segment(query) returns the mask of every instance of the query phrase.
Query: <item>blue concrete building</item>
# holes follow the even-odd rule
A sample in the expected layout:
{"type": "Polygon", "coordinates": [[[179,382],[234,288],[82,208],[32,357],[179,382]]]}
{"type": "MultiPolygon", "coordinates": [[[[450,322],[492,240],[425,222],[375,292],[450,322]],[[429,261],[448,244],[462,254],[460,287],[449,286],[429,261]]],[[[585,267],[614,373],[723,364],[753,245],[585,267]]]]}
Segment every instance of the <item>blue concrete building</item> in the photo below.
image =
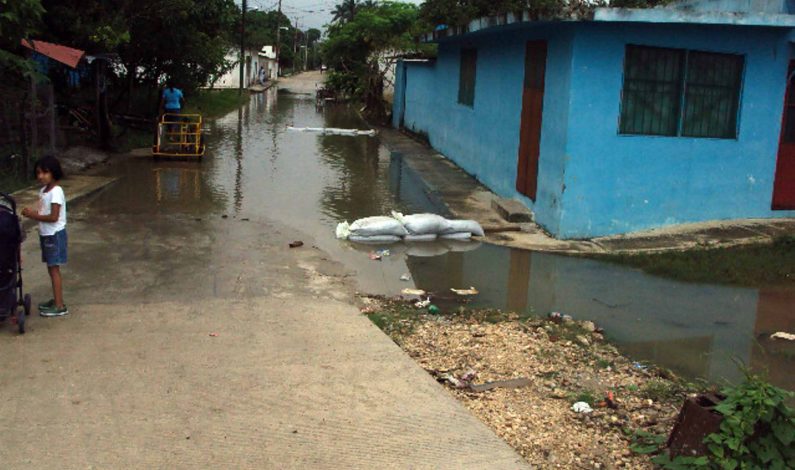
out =
{"type": "Polygon", "coordinates": [[[392,124],[426,136],[432,146],[501,196],[520,200],[533,210],[537,222],[557,238],[582,238],[625,233],[670,225],[711,220],[795,216],[795,69],[793,50],[795,0],[719,0],[680,3],[670,7],[644,10],[597,8],[585,18],[543,21],[513,15],[475,20],[466,27],[437,31],[425,39],[439,43],[436,60],[401,61],[397,68],[392,124]]]}

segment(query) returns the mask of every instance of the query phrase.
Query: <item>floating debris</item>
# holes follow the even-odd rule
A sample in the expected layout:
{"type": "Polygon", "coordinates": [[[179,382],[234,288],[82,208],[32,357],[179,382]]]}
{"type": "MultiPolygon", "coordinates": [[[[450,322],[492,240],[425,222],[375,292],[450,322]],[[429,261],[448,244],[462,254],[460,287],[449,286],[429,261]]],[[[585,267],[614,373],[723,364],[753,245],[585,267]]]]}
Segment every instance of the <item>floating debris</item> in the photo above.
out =
{"type": "Polygon", "coordinates": [[[324,135],[358,136],[367,136],[372,137],[376,135],[376,131],[372,129],[366,130],[353,129],[331,128],[300,127],[288,126],[288,130],[299,132],[313,132],[320,133],[324,135]]]}
{"type": "Polygon", "coordinates": [[[479,291],[473,287],[468,288],[470,289],[459,289],[451,288],[450,290],[456,294],[459,295],[464,296],[468,296],[475,295],[479,294],[479,291]]]}

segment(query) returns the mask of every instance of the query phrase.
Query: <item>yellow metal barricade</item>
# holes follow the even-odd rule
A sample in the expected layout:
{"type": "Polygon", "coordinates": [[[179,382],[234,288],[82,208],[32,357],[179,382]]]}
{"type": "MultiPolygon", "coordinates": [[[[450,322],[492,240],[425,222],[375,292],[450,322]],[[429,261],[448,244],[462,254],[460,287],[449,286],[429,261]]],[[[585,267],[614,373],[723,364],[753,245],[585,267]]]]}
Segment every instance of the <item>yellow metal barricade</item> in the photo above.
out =
{"type": "Polygon", "coordinates": [[[199,158],[204,155],[205,148],[202,133],[202,116],[198,114],[180,114],[164,113],[158,123],[156,142],[152,149],[153,156],[160,157],[190,159],[199,158]]]}

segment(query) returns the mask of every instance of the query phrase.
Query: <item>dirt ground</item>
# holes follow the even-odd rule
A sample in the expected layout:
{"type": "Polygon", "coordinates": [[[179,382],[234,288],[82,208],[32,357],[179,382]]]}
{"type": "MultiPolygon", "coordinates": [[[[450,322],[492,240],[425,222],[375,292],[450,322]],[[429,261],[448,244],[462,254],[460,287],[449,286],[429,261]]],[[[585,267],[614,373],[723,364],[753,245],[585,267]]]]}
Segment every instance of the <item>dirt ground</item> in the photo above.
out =
{"type": "Polygon", "coordinates": [[[412,306],[399,302],[365,298],[363,311],[381,322],[385,314],[393,317],[381,326],[432,376],[445,385],[454,396],[537,468],[580,468],[585,469],[652,468],[649,458],[630,450],[636,430],[665,437],[669,434],[688,388],[682,383],[672,380],[667,373],[626,359],[588,322],[536,320],[521,322],[511,315],[498,312],[461,310],[460,314],[437,315],[422,314],[411,320],[399,316],[412,306]],[[480,392],[472,390],[469,385],[524,378],[530,380],[516,388],[497,388],[480,392]],[[588,402],[593,412],[579,413],[572,410],[573,402],[588,402]]]}

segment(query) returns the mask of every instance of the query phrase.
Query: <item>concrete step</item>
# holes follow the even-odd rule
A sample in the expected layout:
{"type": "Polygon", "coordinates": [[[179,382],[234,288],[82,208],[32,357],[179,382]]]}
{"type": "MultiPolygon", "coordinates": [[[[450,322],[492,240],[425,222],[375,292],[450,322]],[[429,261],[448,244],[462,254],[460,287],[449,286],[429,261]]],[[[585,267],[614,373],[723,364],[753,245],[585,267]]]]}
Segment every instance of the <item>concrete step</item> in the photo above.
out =
{"type": "Polygon", "coordinates": [[[499,213],[502,218],[509,222],[518,223],[533,222],[533,213],[525,205],[518,201],[511,199],[499,198],[492,200],[492,208],[499,213]]]}

